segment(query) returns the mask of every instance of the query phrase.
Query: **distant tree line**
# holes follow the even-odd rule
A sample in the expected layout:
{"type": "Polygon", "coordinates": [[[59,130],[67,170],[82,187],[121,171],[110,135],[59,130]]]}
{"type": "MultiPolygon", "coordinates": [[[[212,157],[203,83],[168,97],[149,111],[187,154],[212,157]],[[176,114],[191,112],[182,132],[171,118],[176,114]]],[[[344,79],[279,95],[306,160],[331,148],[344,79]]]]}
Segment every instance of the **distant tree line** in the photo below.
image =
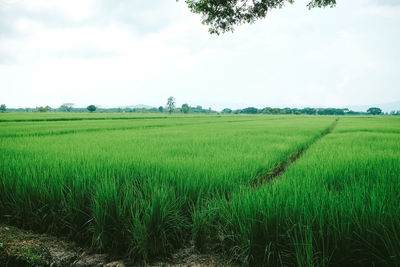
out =
{"type": "Polygon", "coordinates": [[[380,108],[374,107],[369,108],[366,112],[356,111],[350,110],[347,108],[312,108],[308,107],[304,108],[288,108],[290,107],[282,108],[275,108],[267,107],[260,109],[253,107],[248,107],[246,108],[233,110],[229,108],[226,108],[221,111],[222,114],[264,114],[279,115],[277,114],[286,115],[339,115],[392,115],[396,116],[400,115],[400,111],[393,111],[389,113],[384,113],[380,108]]]}
{"type": "Polygon", "coordinates": [[[352,111],[346,108],[342,109],[334,108],[312,108],[308,107],[300,109],[301,108],[288,108],[290,107],[282,108],[275,108],[267,107],[260,109],[253,107],[249,107],[242,109],[233,110],[226,108],[220,113],[227,114],[264,114],[279,115],[277,114],[286,115],[299,115],[303,114],[308,115],[368,115],[368,112],[360,112],[352,111]]]}
{"type": "Polygon", "coordinates": [[[383,113],[380,108],[374,107],[369,108],[366,112],[354,111],[350,110],[347,108],[312,108],[308,107],[304,108],[277,108],[267,107],[260,109],[253,107],[249,107],[242,109],[233,110],[229,108],[225,108],[220,113],[210,108],[206,109],[198,105],[193,107],[186,103],[180,107],[176,107],[175,98],[171,96],[168,99],[165,107],[161,106],[157,108],[102,108],[94,105],[90,105],[85,108],[75,108],[73,103],[66,103],[57,108],[52,108],[49,106],[41,106],[34,108],[7,108],[5,104],[0,104],[0,112],[69,112],[78,112],[119,113],[182,113],[186,114],[190,113],[199,114],[257,114],[280,115],[362,115],[385,115],[400,116],[400,110],[389,112],[391,113],[383,113]]]}
{"type": "Polygon", "coordinates": [[[7,109],[5,104],[0,105],[0,112],[7,112],[5,111],[14,112],[71,112],[82,113],[86,112],[109,113],[186,113],[201,113],[205,114],[214,113],[218,113],[218,112],[209,108],[205,109],[201,106],[192,107],[187,104],[183,104],[180,108],[175,106],[175,99],[173,98],[168,102],[166,107],[161,106],[157,108],[131,108],[127,107],[123,108],[122,107],[114,108],[102,108],[94,105],[90,105],[86,108],[76,107],[71,103],[63,104],[57,108],[53,108],[49,106],[39,106],[35,108],[11,108],[7,109]]]}

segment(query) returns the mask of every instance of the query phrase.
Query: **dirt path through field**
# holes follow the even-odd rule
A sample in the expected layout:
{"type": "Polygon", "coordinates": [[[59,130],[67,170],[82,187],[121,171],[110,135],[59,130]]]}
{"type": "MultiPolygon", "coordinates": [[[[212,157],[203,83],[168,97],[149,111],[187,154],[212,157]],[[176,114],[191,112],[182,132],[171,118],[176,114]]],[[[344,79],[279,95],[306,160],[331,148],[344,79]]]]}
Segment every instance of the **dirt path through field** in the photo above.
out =
{"type": "Polygon", "coordinates": [[[321,135],[317,137],[314,141],[301,148],[300,150],[293,154],[286,160],[282,162],[281,161],[278,165],[271,169],[256,176],[252,183],[252,187],[256,188],[260,186],[265,183],[277,178],[283,174],[287,168],[300,158],[311,146],[333,131],[337,125],[339,118],[337,118],[328,129],[321,133],[321,135]]]}

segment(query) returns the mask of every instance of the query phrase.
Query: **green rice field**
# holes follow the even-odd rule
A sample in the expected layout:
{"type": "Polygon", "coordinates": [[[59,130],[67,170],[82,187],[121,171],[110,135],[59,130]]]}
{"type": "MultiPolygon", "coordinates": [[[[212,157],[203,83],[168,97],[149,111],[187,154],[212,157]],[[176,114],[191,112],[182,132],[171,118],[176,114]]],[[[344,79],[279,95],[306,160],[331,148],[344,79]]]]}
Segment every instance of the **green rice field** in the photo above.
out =
{"type": "Polygon", "coordinates": [[[24,228],[68,238],[97,251],[120,253],[140,262],[145,262],[170,255],[180,248],[192,246],[203,253],[216,252],[243,266],[400,266],[400,118],[385,116],[363,116],[229,115],[179,115],[50,113],[46,114],[0,113],[0,220],[24,228]]]}

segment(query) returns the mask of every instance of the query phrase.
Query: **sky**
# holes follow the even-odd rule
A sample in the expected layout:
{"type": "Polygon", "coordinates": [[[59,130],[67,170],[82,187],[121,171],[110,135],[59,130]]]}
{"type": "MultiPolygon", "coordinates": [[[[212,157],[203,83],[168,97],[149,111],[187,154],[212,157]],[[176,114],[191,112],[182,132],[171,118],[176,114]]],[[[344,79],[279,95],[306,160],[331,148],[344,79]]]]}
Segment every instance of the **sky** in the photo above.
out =
{"type": "Polygon", "coordinates": [[[144,104],[157,107],[166,104],[168,96],[174,96],[178,106],[187,103],[192,106],[199,105],[219,110],[224,108],[265,107],[339,107],[374,104],[400,101],[400,0],[338,0],[337,7],[307,10],[307,0],[297,0],[293,5],[287,4],[284,8],[270,11],[266,18],[249,25],[242,25],[233,32],[218,36],[209,34],[206,25],[201,24],[201,17],[190,12],[183,0],[71,0],[0,0],[0,102],[12,107],[59,106],[64,103],[74,103],[77,108],[92,104],[103,107],[114,107],[144,104]]]}

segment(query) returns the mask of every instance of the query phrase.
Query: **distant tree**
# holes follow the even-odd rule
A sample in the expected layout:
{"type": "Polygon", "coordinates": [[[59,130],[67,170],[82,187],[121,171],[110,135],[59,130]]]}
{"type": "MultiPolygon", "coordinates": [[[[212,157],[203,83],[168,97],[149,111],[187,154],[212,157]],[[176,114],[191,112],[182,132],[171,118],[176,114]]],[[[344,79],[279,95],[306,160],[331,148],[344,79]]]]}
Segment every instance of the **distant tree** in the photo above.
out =
{"type": "Polygon", "coordinates": [[[189,113],[189,111],[190,109],[188,104],[183,104],[181,108],[181,111],[185,114],[189,113]]]}
{"type": "Polygon", "coordinates": [[[278,108],[273,108],[271,111],[272,114],[276,115],[280,113],[280,109],[278,108]]]}
{"type": "MultiPolygon", "coordinates": [[[[265,18],[268,12],[272,9],[283,7],[285,3],[293,3],[295,0],[254,0],[250,1],[246,0],[186,0],[187,5],[192,12],[202,15],[202,23],[210,26],[208,32],[218,34],[233,30],[236,25],[240,25],[246,23],[252,23],[259,19],[265,18]]],[[[336,0],[309,0],[308,8],[332,6],[330,7],[336,6],[336,0]]]]}
{"type": "Polygon", "coordinates": [[[350,110],[346,112],[346,115],[360,115],[360,112],[352,111],[354,110],[350,110]]]}
{"type": "Polygon", "coordinates": [[[231,114],[232,112],[232,110],[228,108],[224,108],[226,109],[223,109],[221,113],[226,114],[231,114]]]}
{"type": "Polygon", "coordinates": [[[65,103],[61,105],[59,109],[61,110],[59,111],[66,112],[71,112],[74,105],[73,103],[65,103]]]}
{"type": "Polygon", "coordinates": [[[51,107],[49,106],[44,106],[46,107],[41,106],[39,107],[38,107],[35,109],[39,112],[47,112],[51,110],[51,107]]]}
{"type": "Polygon", "coordinates": [[[345,114],[345,110],[344,109],[330,108],[322,108],[318,109],[318,115],[343,115],[345,114]]]}
{"type": "Polygon", "coordinates": [[[272,114],[272,108],[268,107],[265,107],[262,111],[263,114],[272,114]]]}
{"type": "Polygon", "coordinates": [[[170,115],[174,110],[175,108],[175,100],[173,96],[170,96],[167,101],[167,109],[170,115]]]}
{"type": "Polygon", "coordinates": [[[161,105],[158,109],[159,112],[162,113],[164,112],[164,109],[161,105]]]}
{"type": "Polygon", "coordinates": [[[209,112],[207,110],[202,108],[202,106],[198,105],[195,107],[190,107],[190,112],[193,113],[205,113],[209,112]]]}
{"type": "Polygon", "coordinates": [[[317,113],[317,110],[313,108],[305,107],[307,108],[303,108],[301,111],[303,114],[314,115],[317,113]]]}
{"type": "Polygon", "coordinates": [[[254,107],[248,107],[242,110],[241,111],[240,113],[247,114],[256,114],[258,113],[258,109],[254,107]]]}
{"type": "Polygon", "coordinates": [[[89,112],[93,112],[96,111],[96,106],[94,105],[89,105],[87,108],[87,109],[89,112]]]}
{"type": "Polygon", "coordinates": [[[374,107],[372,107],[368,109],[367,112],[368,113],[372,115],[378,115],[382,114],[382,110],[380,108],[374,107]]]}
{"type": "Polygon", "coordinates": [[[335,109],[334,115],[344,115],[345,113],[345,109],[335,109]]]}
{"type": "Polygon", "coordinates": [[[151,113],[155,113],[159,112],[158,108],[148,108],[147,111],[151,113]]]}
{"type": "Polygon", "coordinates": [[[5,104],[1,104],[0,107],[0,112],[2,112],[2,113],[7,111],[6,105],[5,104]]]}
{"type": "Polygon", "coordinates": [[[241,110],[239,109],[235,110],[234,109],[233,114],[240,114],[241,112],[241,110]]]}
{"type": "Polygon", "coordinates": [[[292,110],[289,108],[287,107],[283,109],[285,115],[286,114],[292,114],[292,110]]]}

